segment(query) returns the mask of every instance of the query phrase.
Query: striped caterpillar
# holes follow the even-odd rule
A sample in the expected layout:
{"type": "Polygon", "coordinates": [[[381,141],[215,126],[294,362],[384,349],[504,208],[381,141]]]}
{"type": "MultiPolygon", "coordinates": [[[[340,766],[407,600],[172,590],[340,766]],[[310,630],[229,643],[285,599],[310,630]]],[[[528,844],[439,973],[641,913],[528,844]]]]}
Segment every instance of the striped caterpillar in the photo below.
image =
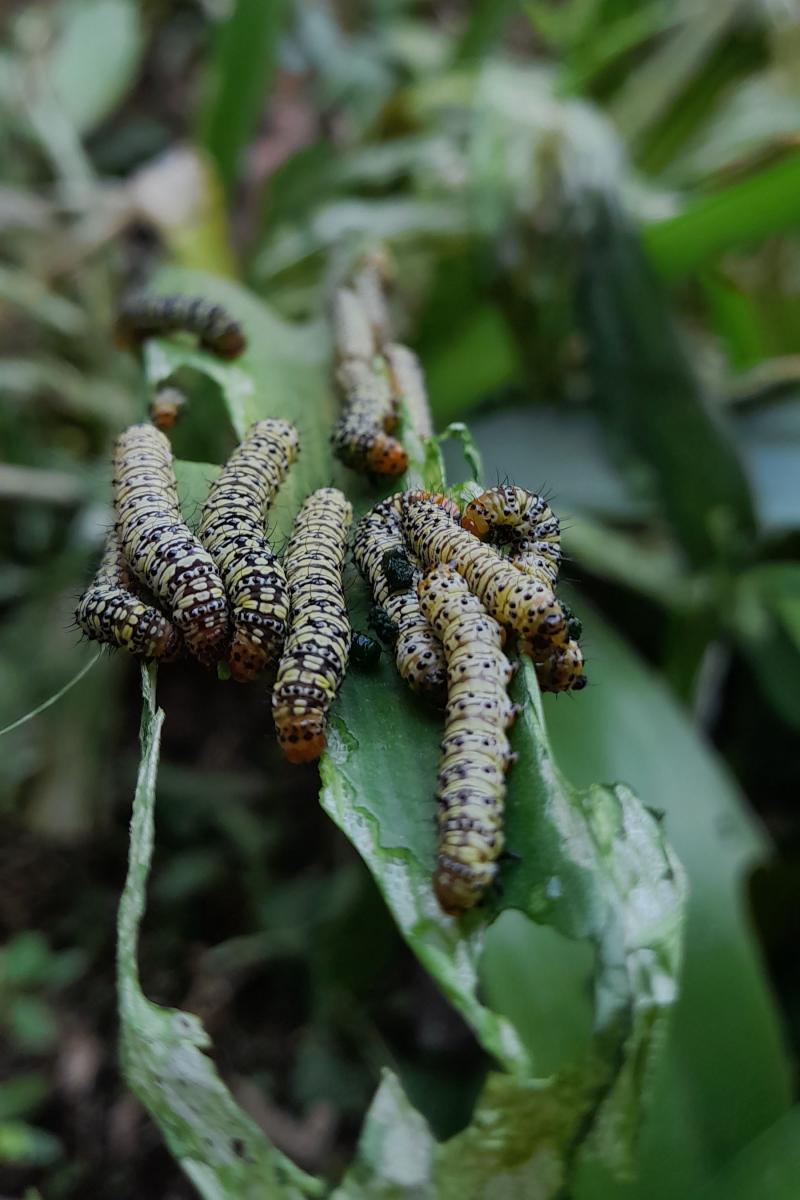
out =
{"type": "Polygon", "coordinates": [[[129,427],[119,438],[115,447],[113,491],[117,518],[116,533],[124,556],[135,574],[168,609],[189,650],[203,663],[212,664],[224,654],[228,633],[228,616],[224,588],[212,559],[181,519],[169,440],[149,423],[129,427]]]}
{"type": "Polygon", "coordinates": [[[116,534],[113,530],[108,535],[100,565],[92,582],[80,598],[75,615],[77,624],[90,639],[121,648],[149,659],[170,660],[178,654],[181,644],[180,634],[173,624],[156,608],[140,599],[135,590],[135,585],[121,551],[116,534]]]}
{"type": "Polygon", "coordinates": [[[239,323],[220,305],[203,298],[180,295],[156,295],[142,292],[129,295],[120,303],[116,327],[118,342],[128,348],[134,348],[147,338],[183,331],[196,335],[202,348],[223,359],[234,359],[246,348],[246,339],[239,323]]]}
{"type": "MultiPolygon", "coordinates": [[[[472,501],[465,510],[461,523],[463,527],[480,539],[495,544],[510,543],[511,551],[509,562],[546,588],[554,588],[557,581],[561,560],[559,520],[542,497],[523,488],[507,485],[490,489],[472,501]]],[[[577,642],[574,619],[568,624],[566,645],[550,646],[547,638],[522,639],[519,649],[534,659],[540,688],[544,691],[580,690],[587,684],[583,671],[583,654],[577,642]]]]}
{"type": "MultiPolygon", "coordinates": [[[[391,568],[387,579],[386,567],[395,555],[408,560],[403,535],[398,494],[378,504],[360,520],[356,529],[353,552],[356,565],[372,591],[382,634],[385,640],[394,642],[395,659],[400,675],[411,688],[438,705],[444,702],[446,683],[446,666],[441,645],[421,612],[416,587],[420,574],[416,565],[407,586],[395,590],[396,578],[392,578],[391,568]]],[[[449,518],[452,523],[458,517],[454,505],[449,518]]]]}
{"type": "Polygon", "coordinates": [[[408,420],[419,438],[431,438],[434,432],[423,372],[417,355],[406,346],[398,343],[390,343],[383,346],[382,352],[388,367],[390,381],[395,407],[404,404],[408,420]]]}
{"type": "Polygon", "coordinates": [[[229,601],[233,626],[233,639],[227,660],[233,677],[240,682],[253,681],[277,656],[284,642],[289,614],[289,599],[285,574],[265,535],[265,515],[297,454],[298,440],[296,428],[285,420],[267,419],[253,424],[212,485],[201,515],[199,538],[218,568],[229,601]]]}
{"type": "Polygon", "coordinates": [[[349,501],[338,489],[326,488],[312,493],[298,513],[284,563],[291,601],[291,622],[272,697],[273,714],[280,745],[289,762],[306,762],[318,758],[325,749],[327,714],[346,671],[351,635],[342,586],[342,569],[352,511],[349,501]]]}
{"type": "Polygon", "coordinates": [[[513,669],[502,651],[502,630],[469,589],[467,582],[449,566],[440,564],[432,568],[417,585],[421,611],[441,640],[447,663],[448,699],[439,765],[437,797],[438,851],[433,883],[438,902],[445,912],[457,916],[479,902],[497,873],[497,860],[504,846],[503,817],[506,785],[505,774],[513,759],[505,731],[518,713],[506,691],[513,669]]]}
{"type": "Polygon", "coordinates": [[[356,358],[348,358],[339,365],[336,375],[343,397],[342,413],[333,430],[331,439],[335,454],[346,466],[372,474],[393,477],[403,473],[408,465],[408,457],[400,442],[389,433],[396,421],[392,395],[387,374],[382,360],[378,359],[369,362],[356,358]]]}
{"type": "Polygon", "coordinates": [[[419,561],[426,566],[452,563],[490,614],[503,625],[515,631],[524,639],[541,638],[554,647],[563,646],[567,640],[567,620],[562,606],[555,598],[552,588],[522,572],[466,530],[455,525],[451,515],[442,505],[442,499],[425,492],[406,492],[402,496],[403,527],[408,544],[419,561]]]}

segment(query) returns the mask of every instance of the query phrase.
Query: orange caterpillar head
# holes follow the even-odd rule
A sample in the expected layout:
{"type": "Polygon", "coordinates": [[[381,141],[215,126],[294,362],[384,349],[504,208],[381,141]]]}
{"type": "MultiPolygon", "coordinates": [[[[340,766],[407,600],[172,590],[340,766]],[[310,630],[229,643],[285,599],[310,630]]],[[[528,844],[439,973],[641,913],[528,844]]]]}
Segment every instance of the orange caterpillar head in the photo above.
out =
{"type": "Polygon", "coordinates": [[[315,761],[321,756],[326,747],[325,717],[312,714],[302,717],[291,716],[277,724],[277,732],[279,744],[286,759],[293,764],[315,761]]]}
{"type": "Polygon", "coordinates": [[[408,463],[407,453],[399,441],[387,434],[379,434],[370,447],[366,457],[368,470],[373,474],[394,477],[400,475],[407,469],[408,463]]]}
{"type": "Polygon", "coordinates": [[[248,630],[237,629],[234,634],[227,661],[231,676],[236,682],[253,682],[261,675],[274,659],[278,648],[267,643],[256,643],[248,630]]]}
{"type": "Polygon", "coordinates": [[[467,507],[461,520],[461,526],[470,533],[482,540],[486,537],[489,529],[489,522],[478,506],[479,501],[470,503],[467,507]]]}

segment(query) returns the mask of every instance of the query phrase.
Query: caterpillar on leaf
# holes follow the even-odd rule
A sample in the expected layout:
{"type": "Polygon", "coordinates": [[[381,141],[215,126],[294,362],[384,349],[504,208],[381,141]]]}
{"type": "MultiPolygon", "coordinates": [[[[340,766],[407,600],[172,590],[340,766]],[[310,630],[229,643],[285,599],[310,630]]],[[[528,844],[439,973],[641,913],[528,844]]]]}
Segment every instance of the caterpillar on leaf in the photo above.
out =
{"type": "Polygon", "coordinates": [[[167,661],[176,657],[181,647],[181,637],[175,626],[158,609],[142,600],[138,594],[128,566],[124,559],[113,528],[107,537],[101,562],[92,583],[81,596],[75,614],[77,624],[90,639],[112,646],[118,647],[145,658],[167,661]]]}
{"type": "Polygon", "coordinates": [[[176,294],[163,296],[138,291],[125,297],[119,307],[116,326],[117,341],[125,348],[135,348],[148,338],[178,332],[186,332],[197,336],[202,348],[223,359],[232,359],[239,356],[246,347],[246,339],[241,326],[223,306],[203,298],[176,294]]]}
{"type": "Polygon", "coordinates": [[[224,653],[228,636],[228,613],[224,587],[211,557],[183,521],[180,514],[171,448],[165,435],[148,423],[129,427],[117,440],[114,457],[113,493],[117,518],[116,533],[123,554],[135,575],[168,609],[190,652],[207,665],[217,661],[224,653]]]}
{"type": "Polygon", "coordinates": [[[502,652],[502,631],[460,575],[447,565],[438,564],[421,579],[417,589],[422,612],[440,639],[446,656],[448,696],[439,764],[437,799],[438,850],[433,882],[438,902],[445,912],[456,916],[477,904],[493,881],[504,842],[503,820],[507,770],[514,758],[505,732],[518,712],[506,693],[513,667],[502,652]]]}
{"type": "Polygon", "coordinates": [[[298,451],[298,436],[295,427],[285,420],[267,419],[253,424],[212,484],[201,514],[199,537],[216,564],[226,589],[233,626],[233,637],[227,660],[233,678],[241,682],[253,681],[278,655],[284,642],[289,614],[289,598],[286,577],[265,535],[266,514],[298,451]]]}
{"type": "Polygon", "coordinates": [[[346,672],[351,636],[342,583],[342,571],[348,532],[352,519],[352,505],[338,489],[326,488],[312,493],[300,510],[295,521],[284,564],[290,593],[291,621],[272,696],[272,710],[281,749],[290,762],[306,762],[319,758],[326,746],[327,713],[346,672]]]}

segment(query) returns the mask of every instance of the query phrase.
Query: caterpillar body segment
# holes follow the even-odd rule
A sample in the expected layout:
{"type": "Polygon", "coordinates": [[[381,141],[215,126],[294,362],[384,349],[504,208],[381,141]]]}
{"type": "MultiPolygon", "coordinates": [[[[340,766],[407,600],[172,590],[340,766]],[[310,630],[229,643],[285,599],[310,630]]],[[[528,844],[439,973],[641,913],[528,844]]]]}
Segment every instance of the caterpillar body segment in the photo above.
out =
{"type": "Polygon", "coordinates": [[[356,291],[349,287],[340,287],[335,292],[332,304],[332,322],[335,353],[340,362],[355,360],[370,365],[377,352],[378,347],[368,315],[356,291]]]}
{"type": "Polygon", "coordinates": [[[375,604],[369,622],[383,640],[394,646],[396,665],[401,676],[412,689],[437,705],[444,704],[446,692],[446,666],[441,645],[421,611],[416,589],[421,574],[415,564],[409,585],[395,590],[387,577],[385,564],[391,555],[399,555],[407,561],[407,554],[402,531],[398,497],[394,496],[377,505],[358,522],[352,552],[357,566],[371,590],[375,604]]]}
{"type": "Polygon", "coordinates": [[[468,530],[458,527],[443,506],[425,492],[408,492],[403,495],[402,502],[404,531],[409,547],[423,565],[452,564],[491,615],[502,624],[527,639],[541,637],[554,646],[564,645],[567,640],[567,619],[550,586],[527,575],[504,559],[490,546],[482,542],[468,530]]]}
{"type": "Polygon", "coordinates": [[[80,598],[75,614],[76,622],[87,637],[105,644],[121,648],[145,658],[168,661],[176,657],[181,647],[181,637],[175,626],[159,610],[142,600],[136,593],[136,586],[121,551],[116,534],[113,530],[108,535],[100,565],[92,582],[80,598]]]}
{"type": "Polygon", "coordinates": [[[395,405],[404,404],[408,418],[418,437],[423,438],[432,437],[434,432],[423,371],[417,355],[406,346],[398,343],[387,343],[382,351],[387,364],[395,405]]]}
{"type": "Polygon", "coordinates": [[[219,570],[229,600],[234,635],[227,659],[232,677],[241,682],[254,681],[277,656],[284,642],[289,614],[289,597],[286,576],[265,535],[266,513],[298,453],[298,436],[295,427],[285,420],[267,419],[253,424],[212,485],[202,511],[199,536],[219,570]]]}
{"type": "Polygon", "coordinates": [[[334,427],[331,440],[336,456],[349,467],[372,474],[393,477],[403,473],[408,465],[407,454],[399,441],[389,433],[397,421],[387,375],[381,359],[369,363],[356,358],[350,358],[341,363],[336,374],[343,398],[342,412],[334,427]]]}
{"type": "Polygon", "coordinates": [[[124,346],[135,347],[148,338],[183,331],[196,335],[202,347],[220,358],[231,359],[238,357],[246,347],[246,339],[240,325],[223,306],[203,298],[183,295],[156,295],[148,293],[136,293],[128,296],[120,304],[116,328],[118,341],[124,346]]]}
{"type": "Polygon", "coordinates": [[[507,770],[514,758],[505,732],[517,713],[506,691],[513,667],[503,653],[501,629],[470,591],[467,582],[452,568],[441,563],[430,570],[417,584],[421,610],[443,641],[447,665],[448,699],[439,765],[437,797],[438,851],[433,886],[442,910],[455,916],[477,905],[493,881],[504,843],[503,822],[507,770]]]}
{"type": "Polygon", "coordinates": [[[281,749],[290,762],[306,762],[319,758],[326,746],[327,713],[346,672],[351,639],[342,582],[342,570],[352,512],[350,503],[338,489],[326,488],[312,493],[297,515],[285,560],[285,569],[290,593],[291,621],[272,696],[273,715],[281,749]]]}
{"type": "Polygon", "coordinates": [[[507,485],[490,489],[475,499],[466,507],[462,520],[462,526],[477,537],[495,544],[511,543],[511,559],[519,568],[550,587],[555,587],[561,562],[560,523],[544,498],[523,488],[507,485]]]}
{"type": "Polygon", "coordinates": [[[216,662],[224,653],[228,636],[228,613],[224,587],[211,557],[181,519],[169,440],[149,423],[131,426],[119,438],[115,447],[113,491],[117,517],[116,534],[124,556],[136,576],[168,609],[190,652],[206,665],[216,662]]]}

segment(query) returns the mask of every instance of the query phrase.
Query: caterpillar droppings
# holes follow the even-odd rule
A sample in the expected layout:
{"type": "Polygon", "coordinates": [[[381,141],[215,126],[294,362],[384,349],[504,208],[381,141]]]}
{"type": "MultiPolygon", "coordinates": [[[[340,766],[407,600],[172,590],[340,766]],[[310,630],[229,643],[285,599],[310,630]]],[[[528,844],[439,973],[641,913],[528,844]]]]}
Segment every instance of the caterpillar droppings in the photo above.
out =
{"type": "Polygon", "coordinates": [[[213,483],[202,511],[198,537],[216,564],[224,584],[231,611],[233,637],[227,660],[232,677],[241,683],[254,680],[277,657],[285,640],[289,611],[289,598],[286,577],[265,535],[266,514],[298,451],[298,436],[295,427],[285,420],[267,419],[253,424],[213,483]]]}
{"type": "Polygon", "coordinates": [[[224,307],[204,298],[181,295],[157,295],[139,292],[126,296],[120,304],[116,325],[117,337],[121,345],[134,348],[147,338],[183,331],[196,335],[202,347],[220,358],[231,359],[239,356],[246,347],[246,339],[240,325],[224,307]]]}
{"type": "Polygon", "coordinates": [[[346,672],[351,637],[342,584],[342,569],[352,512],[350,503],[338,489],[326,488],[312,493],[298,513],[284,562],[291,603],[291,622],[272,697],[273,714],[281,748],[290,762],[306,762],[319,758],[326,746],[327,713],[346,672]]]}
{"type": "Polygon", "coordinates": [[[124,559],[113,528],[107,538],[100,565],[92,582],[80,598],[75,614],[76,622],[88,638],[105,644],[121,648],[145,658],[167,661],[177,656],[181,646],[181,637],[174,625],[156,608],[142,600],[136,593],[130,571],[124,559]]]}
{"type": "Polygon", "coordinates": [[[493,881],[504,843],[503,820],[507,770],[513,759],[506,733],[517,712],[506,691],[513,669],[502,651],[502,633],[497,623],[473,594],[464,578],[447,565],[440,564],[432,568],[417,585],[421,611],[441,639],[447,663],[448,698],[439,764],[437,799],[438,851],[433,883],[438,902],[445,912],[455,916],[477,905],[493,881]]]}
{"type": "Polygon", "coordinates": [[[168,609],[190,652],[206,665],[217,661],[224,652],[228,634],[228,615],[224,587],[211,557],[181,519],[170,445],[165,435],[148,423],[129,427],[119,438],[115,448],[113,489],[117,519],[116,532],[124,556],[135,574],[168,609]]]}
{"type": "Polygon", "coordinates": [[[377,665],[381,656],[381,646],[379,642],[363,632],[353,630],[350,651],[350,661],[360,668],[371,668],[377,665]]]}
{"type": "Polygon", "coordinates": [[[397,624],[382,607],[377,604],[372,606],[368,614],[367,623],[369,627],[383,644],[393,648],[396,644],[399,634],[399,628],[397,624]]]}

